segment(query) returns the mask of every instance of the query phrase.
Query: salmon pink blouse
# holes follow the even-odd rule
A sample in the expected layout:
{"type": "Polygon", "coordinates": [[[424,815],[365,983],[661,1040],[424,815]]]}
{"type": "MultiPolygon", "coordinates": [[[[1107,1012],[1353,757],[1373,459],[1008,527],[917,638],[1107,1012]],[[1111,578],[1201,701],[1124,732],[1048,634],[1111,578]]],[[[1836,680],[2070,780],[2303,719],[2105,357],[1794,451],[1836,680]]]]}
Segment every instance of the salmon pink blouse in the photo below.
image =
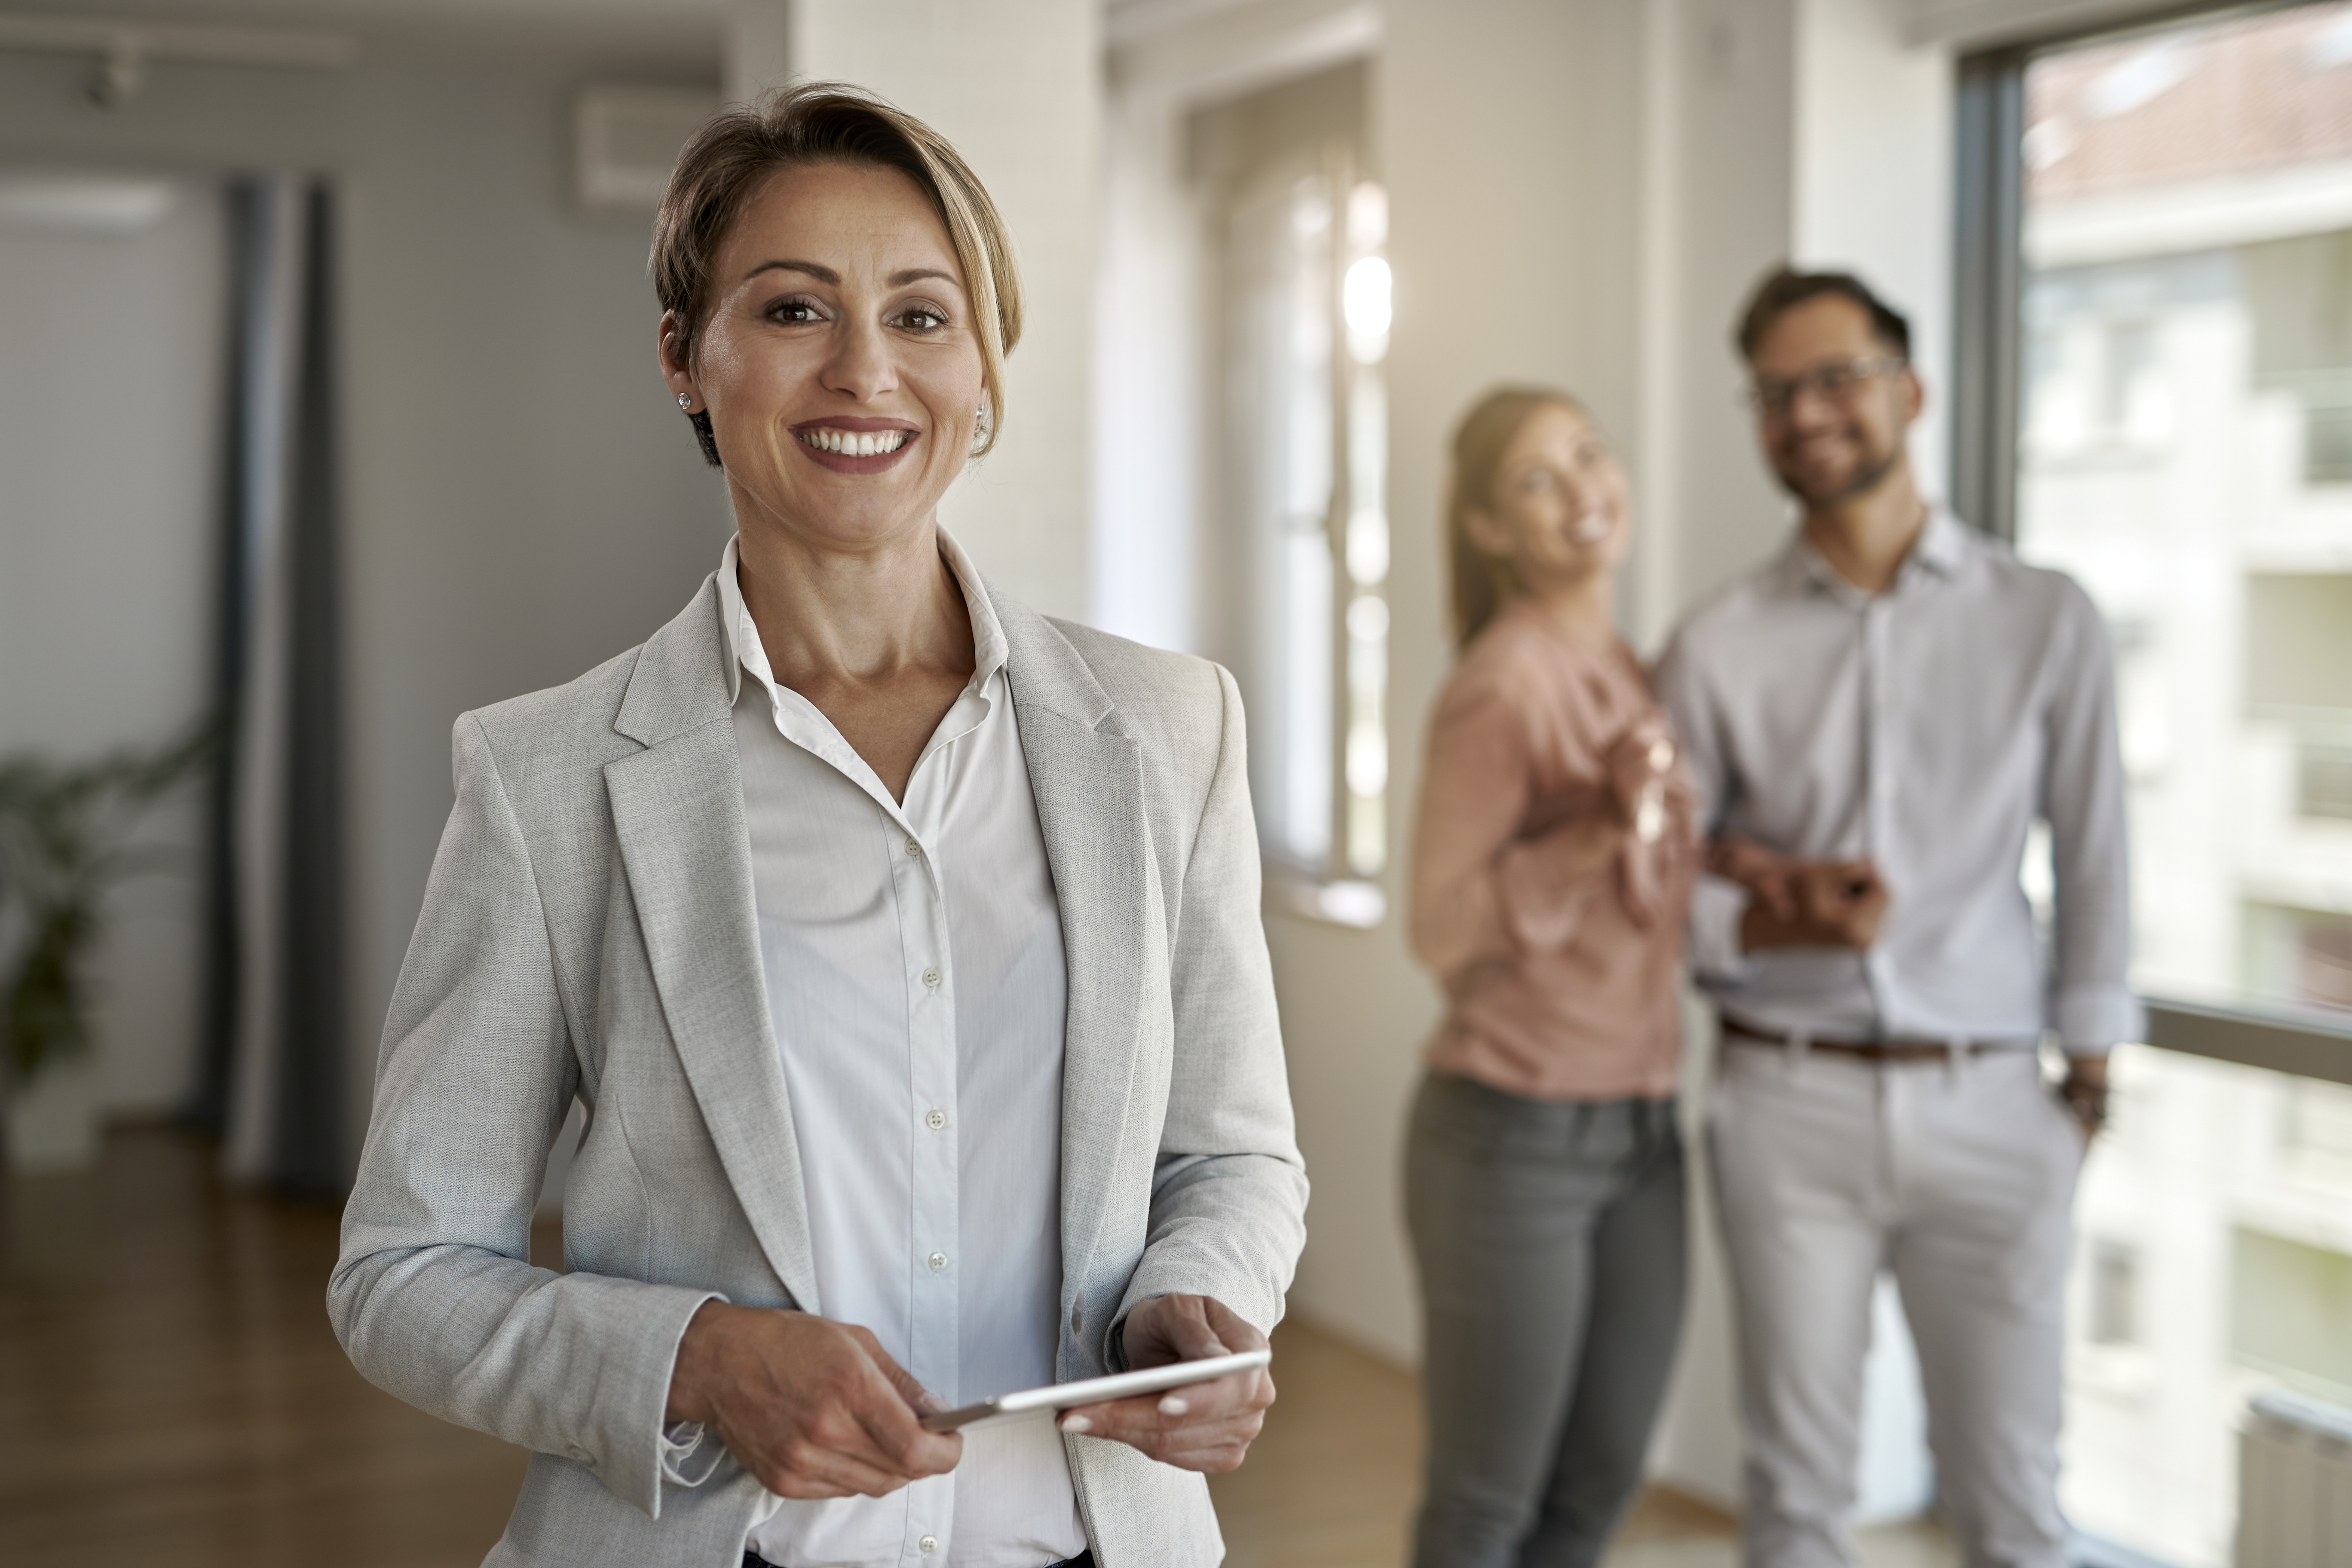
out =
{"type": "Polygon", "coordinates": [[[1667,721],[1630,648],[1617,642],[1604,653],[1580,641],[1532,600],[1511,601],[1467,648],[1441,696],[1430,728],[1412,864],[1412,940],[1416,955],[1444,984],[1448,1010],[1424,1053],[1431,1067],[1529,1098],[1563,1101],[1669,1097],[1675,1089],[1680,1042],[1676,972],[1698,855],[1692,797],[1667,721]],[[1576,825],[1601,812],[1630,824],[1613,854],[1596,860],[1576,825]],[[1662,762],[1648,812],[1637,809],[1642,780],[1662,762]],[[1648,817],[1648,838],[1629,829],[1636,817],[1648,817]]]}

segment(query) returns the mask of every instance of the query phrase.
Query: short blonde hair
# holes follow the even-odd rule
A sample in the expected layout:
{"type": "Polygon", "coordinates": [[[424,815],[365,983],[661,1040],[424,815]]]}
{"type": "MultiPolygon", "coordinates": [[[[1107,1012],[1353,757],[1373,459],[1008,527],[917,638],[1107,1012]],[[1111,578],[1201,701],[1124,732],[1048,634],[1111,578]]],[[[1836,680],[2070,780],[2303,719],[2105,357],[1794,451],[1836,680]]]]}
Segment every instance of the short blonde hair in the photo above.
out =
{"type": "MultiPolygon", "coordinates": [[[[1022,300],[1010,232],[980,179],[946,139],[926,124],[862,89],[837,82],[808,82],[778,90],[753,105],[721,112],[704,126],[680,153],[656,216],[649,266],[658,300],[679,322],[674,351],[680,363],[689,362],[713,302],[709,286],[713,258],[738,217],[766,180],[780,170],[814,163],[836,162],[894,169],[907,175],[928,198],[946,228],[961,268],[980,343],[988,405],[977,457],[992,447],[1004,416],[1003,363],[1023,331],[1022,300]]],[[[690,415],[708,459],[719,463],[708,412],[690,415]]]]}

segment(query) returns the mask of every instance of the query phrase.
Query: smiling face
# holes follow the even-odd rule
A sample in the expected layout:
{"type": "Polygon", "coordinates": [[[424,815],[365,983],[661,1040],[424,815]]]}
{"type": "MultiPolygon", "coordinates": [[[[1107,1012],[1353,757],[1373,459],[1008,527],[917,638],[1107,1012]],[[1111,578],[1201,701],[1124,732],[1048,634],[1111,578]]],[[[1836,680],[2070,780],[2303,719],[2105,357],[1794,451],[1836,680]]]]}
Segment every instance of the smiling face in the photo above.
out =
{"type": "Polygon", "coordinates": [[[676,317],[664,316],[660,348],[666,381],[691,409],[708,409],[741,529],[779,529],[814,550],[861,552],[926,526],[970,454],[984,389],[983,357],[958,259],[944,225],[919,186],[897,170],[829,161],[790,167],[773,174],[747,204],[712,257],[709,310],[684,364],[675,355],[676,317]]]}
{"type": "MultiPolygon", "coordinates": [[[[1783,485],[1807,507],[1824,507],[1873,491],[1905,461],[1906,431],[1920,411],[1924,396],[1916,374],[1906,366],[1848,381],[1838,392],[1805,384],[1781,407],[1759,412],[1759,439],[1768,460],[1783,485]]],[[[1853,300],[1825,293],[1795,305],[1779,316],[1758,342],[1749,369],[1757,387],[1790,386],[1827,367],[1887,361],[1895,350],[1874,331],[1868,312],[1853,300]]]]}
{"type": "Polygon", "coordinates": [[[1604,438],[1584,416],[1566,405],[1547,402],[1529,414],[1505,450],[1491,482],[1489,508],[1470,510],[1465,522],[1479,550],[1511,563],[1525,588],[1540,595],[1570,589],[1615,567],[1627,549],[1630,522],[1629,488],[1623,469],[1604,438]]]}

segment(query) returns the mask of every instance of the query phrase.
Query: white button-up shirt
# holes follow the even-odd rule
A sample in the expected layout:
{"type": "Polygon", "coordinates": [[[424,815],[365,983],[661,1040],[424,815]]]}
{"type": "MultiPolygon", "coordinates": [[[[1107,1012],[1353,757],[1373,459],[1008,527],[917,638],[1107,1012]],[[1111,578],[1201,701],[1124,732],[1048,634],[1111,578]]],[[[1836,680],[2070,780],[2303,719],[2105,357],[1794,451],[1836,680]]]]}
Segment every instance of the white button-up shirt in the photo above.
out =
{"type": "Polygon", "coordinates": [[[2126,983],[2130,944],[2124,779],[2116,742],[2113,662],[2105,630],[2088,597],[2064,574],[2021,563],[2009,550],[1937,509],[1885,594],[1847,584],[1800,534],[1783,554],[1691,616],[1661,661],[1654,683],[1680,733],[1706,828],[1802,858],[1874,859],[1892,896],[1877,941],[1868,951],[1777,948],[1743,955],[1738,935],[1747,895],[1723,879],[1703,877],[1694,897],[1690,962],[1727,1017],[1769,1031],[1838,1041],[1885,1037],[2024,1041],[2053,1027],[2070,1051],[2097,1051],[2137,1035],[2140,1012],[2126,983]],[[2056,905],[2053,951],[2045,969],[2019,868],[2035,819],[2048,822],[2056,905]]]}
{"type": "MultiPolygon", "coordinates": [[[[1054,1381],[1061,1283],[1059,1157],[1066,979],[1059,910],[1010,696],[1003,630],[969,560],[942,532],[940,550],[961,583],[973,627],[975,672],[921,752],[900,804],[813,703],[777,683],[739,588],[737,543],[730,542],[719,574],[765,983],[802,1160],[819,1307],[827,1318],[868,1328],[890,1354],[950,1406],[1054,1381]]],[[[1080,1553],[1087,1544],[1060,1436],[1041,1419],[970,1432],[959,1468],[877,1498],[783,1501],[749,1537],[752,1551],[788,1568],[1031,1568],[1080,1553]]]]}

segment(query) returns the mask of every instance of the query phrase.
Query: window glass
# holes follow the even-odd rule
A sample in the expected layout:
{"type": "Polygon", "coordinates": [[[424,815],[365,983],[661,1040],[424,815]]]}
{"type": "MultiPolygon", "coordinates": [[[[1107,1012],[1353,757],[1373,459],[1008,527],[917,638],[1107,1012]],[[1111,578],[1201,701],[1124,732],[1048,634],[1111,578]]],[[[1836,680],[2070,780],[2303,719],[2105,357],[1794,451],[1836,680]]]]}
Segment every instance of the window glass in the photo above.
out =
{"type": "Polygon", "coordinates": [[[1252,772],[1264,847],[1273,858],[1312,879],[1375,878],[1385,866],[1388,743],[1385,727],[1389,531],[1385,503],[1386,406],[1381,370],[1391,321],[1385,195],[1380,185],[1349,176],[1349,159],[1328,153],[1314,163],[1277,163],[1241,191],[1228,216],[1228,274],[1233,300],[1227,446],[1235,468],[1249,605],[1243,670],[1252,715],[1252,772]]]}
{"type": "Polygon", "coordinates": [[[2331,4],[2183,26],[2049,52],[2026,71],[2018,544],[2026,556],[2067,568],[2101,605],[2115,634],[2135,853],[2136,982],[2148,994],[2352,1010],[2352,5],[2331,4]]]}
{"type": "MultiPolygon", "coordinates": [[[[2135,902],[2135,984],[2147,995],[2255,1007],[2352,1011],[2352,5],[2332,4],[2209,18],[2044,52],[2024,70],[2017,531],[2021,554],[2072,573],[2105,614],[2116,648],[2120,742],[2129,784],[2135,902]]],[[[2352,1406],[2352,1089],[2129,1046],[2116,1052],[2115,1121],[2087,1160],[2076,1211],[2080,1242],[2072,1285],[2062,1500],[2077,1528],[2180,1568],[2220,1568],[2233,1557],[2242,1465],[2275,1464],[2273,1449],[2242,1440],[2251,1400],[2266,1390],[2352,1406]]],[[[2029,864],[2028,892],[2046,896],[2047,871],[2029,864]]]]}

